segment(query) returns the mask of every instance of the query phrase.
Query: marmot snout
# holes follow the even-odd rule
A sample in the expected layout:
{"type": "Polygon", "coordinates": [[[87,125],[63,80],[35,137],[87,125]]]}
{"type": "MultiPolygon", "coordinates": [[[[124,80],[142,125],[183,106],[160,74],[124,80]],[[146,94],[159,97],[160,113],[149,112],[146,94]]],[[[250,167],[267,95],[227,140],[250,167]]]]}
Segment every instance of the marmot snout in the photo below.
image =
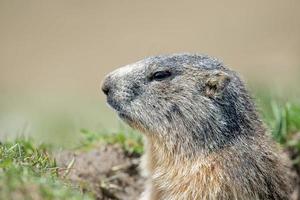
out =
{"type": "Polygon", "coordinates": [[[117,112],[122,119],[131,126],[143,132],[147,141],[146,154],[144,160],[144,167],[147,171],[148,183],[142,198],[147,199],[243,199],[287,199],[291,189],[286,165],[279,157],[273,143],[266,134],[266,130],[257,113],[255,106],[239,76],[216,59],[207,56],[188,54],[176,54],[172,55],[151,57],[130,65],[120,68],[107,76],[102,87],[108,102],[117,112]]]}

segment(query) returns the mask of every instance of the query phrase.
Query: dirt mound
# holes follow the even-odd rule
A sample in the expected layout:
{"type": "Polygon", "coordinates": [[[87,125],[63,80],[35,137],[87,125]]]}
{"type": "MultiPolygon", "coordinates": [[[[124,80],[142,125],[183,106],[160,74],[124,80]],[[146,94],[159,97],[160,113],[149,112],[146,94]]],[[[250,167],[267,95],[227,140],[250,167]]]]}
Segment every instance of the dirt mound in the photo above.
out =
{"type": "Polygon", "coordinates": [[[62,168],[60,175],[75,184],[78,185],[94,194],[97,199],[105,200],[112,199],[138,199],[139,196],[143,188],[143,178],[139,176],[138,165],[140,161],[139,157],[128,155],[119,145],[105,145],[87,152],[75,152],[65,151],[56,156],[58,166],[62,168]]]}

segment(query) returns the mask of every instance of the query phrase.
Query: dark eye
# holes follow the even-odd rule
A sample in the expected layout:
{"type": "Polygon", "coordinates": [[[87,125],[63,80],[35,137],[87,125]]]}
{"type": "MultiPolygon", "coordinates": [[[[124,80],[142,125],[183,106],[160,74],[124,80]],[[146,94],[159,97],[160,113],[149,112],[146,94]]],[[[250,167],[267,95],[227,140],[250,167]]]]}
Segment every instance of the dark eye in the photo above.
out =
{"type": "Polygon", "coordinates": [[[171,72],[169,71],[160,71],[156,72],[152,75],[151,80],[155,80],[159,81],[167,78],[171,76],[171,72]]]}

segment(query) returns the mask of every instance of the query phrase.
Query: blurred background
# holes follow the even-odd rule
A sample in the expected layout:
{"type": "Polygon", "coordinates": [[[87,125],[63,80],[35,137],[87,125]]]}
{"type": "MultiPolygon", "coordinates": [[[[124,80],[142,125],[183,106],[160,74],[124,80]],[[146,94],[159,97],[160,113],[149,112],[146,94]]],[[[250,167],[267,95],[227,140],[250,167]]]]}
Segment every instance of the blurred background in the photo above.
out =
{"type": "Polygon", "coordinates": [[[300,93],[299,83],[300,71],[300,1],[292,0],[240,1],[236,0],[220,1],[199,1],[157,0],[149,1],[133,0],[129,1],[113,0],[109,1],[99,0],[53,0],[49,1],[27,0],[0,0],[0,139],[13,137],[24,134],[42,140],[64,144],[75,143],[81,129],[100,130],[116,130],[120,127],[117,117],[106,105],[104,96],[99,89],[105,74],[123,65],[128,64],[152,55],[180,52],[192,52],[208,54],[222,60],[229,66],[239,72],[255,93],[279,94],[283,99],[297,101],[300,93]]]}

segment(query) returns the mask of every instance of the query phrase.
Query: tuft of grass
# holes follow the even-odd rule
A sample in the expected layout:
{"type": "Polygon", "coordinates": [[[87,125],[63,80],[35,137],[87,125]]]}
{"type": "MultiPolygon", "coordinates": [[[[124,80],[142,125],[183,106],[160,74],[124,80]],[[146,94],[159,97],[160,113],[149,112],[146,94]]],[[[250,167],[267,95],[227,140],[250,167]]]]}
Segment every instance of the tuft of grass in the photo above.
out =
{"type": "Polygon", "coordinates": [[[91,131],[86,129],[82,129],[81,131],[83,138],[82,142],[81,142],[83,147],[88,147],[92,146],[97,143],[100,142],[107,144],[120,144],[125,151],[132,155],[141,155],[143,152],[143,140],[141,135],[131,130],[125,129],[120,129],[120,131],[114,133],[100,132],[91,131]]]}
{"type": "Polygon", "coordinates": [[[277,103],[273,101],[271,104],[273,116],[273,120],[269,123],[273,130],[273,135],[275,139],[281,143],[287,143],[287,142],[293,135],[294,134],[300,131],[300,106],[294,104],[288,103],[284,104],[286,105],[281,105],[281,106],[277,103]]]}
{"type": "Polygon", "coordinates": [[[57,199],[70,199],[79,200],[81,199],[88,200],[93,198],[80,192],[73,186],[58,178],[58,169],[54,158],[49,154],[45,145],[36,146],[29,140],[19,139],[14,142],[8,142],[0,144],[0,199],[14,200],[29,199],[35,200],[36,199],[44,199],[48,200],[57,199]]]}
{"type": "Polygon", "coordinates": [[[292,154],[291,156],[296,166],[300,168],[300,105],[295,103],[280,103],[274,100],[270,100],[269,107],[265,106],[262,113],[266,122],[270,128],[273,138],[278,142],[292,154]]]}

